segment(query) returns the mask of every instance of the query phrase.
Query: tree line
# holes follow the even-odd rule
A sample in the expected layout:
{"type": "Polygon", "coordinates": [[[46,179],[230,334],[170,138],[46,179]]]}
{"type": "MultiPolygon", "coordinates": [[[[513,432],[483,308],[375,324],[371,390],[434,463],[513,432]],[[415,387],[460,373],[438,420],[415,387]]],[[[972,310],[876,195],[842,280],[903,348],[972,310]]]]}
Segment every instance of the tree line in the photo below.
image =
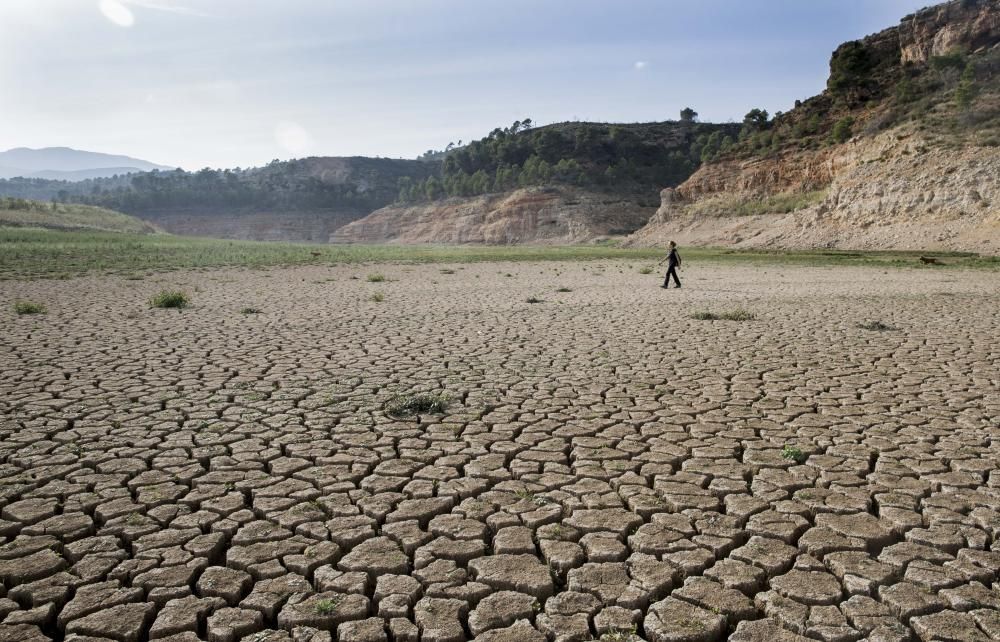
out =
{"type": "Polygon", "coordinates": [[[402,176],[398,183],[398,200],[402,202],[427,201],[449,196],[470,196],[503,191],[519,187],[556,183],[617,192],[647,192],[682,183],[702,162],[704,149],[713,145],[718,148],[725,133],[736,134],[737,126],[697,123],[695,110],[687,108],[681,112],[681,121],[628,125],[613,125],[598,123],[564,123],[535,128],[531,120],[516,121],[509,127],[495,129],[485,137],[462,146],[450,146],[444,153],[440,174],[420,180],[402,176]]]}

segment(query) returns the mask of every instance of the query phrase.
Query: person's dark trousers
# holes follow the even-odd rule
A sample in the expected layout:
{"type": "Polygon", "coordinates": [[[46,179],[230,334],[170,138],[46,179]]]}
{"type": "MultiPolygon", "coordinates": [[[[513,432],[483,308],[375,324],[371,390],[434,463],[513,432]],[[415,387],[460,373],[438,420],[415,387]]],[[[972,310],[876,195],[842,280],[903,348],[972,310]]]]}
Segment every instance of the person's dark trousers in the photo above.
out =
{"type": "Polygon", "coordinates": [[[663,287],[668,287],[670,278],[672,276],[675,283],[675,287],[679,288],[681,285],[676,272],[676,266],[670,265],[666,274],[664,282],[663,287]]]}

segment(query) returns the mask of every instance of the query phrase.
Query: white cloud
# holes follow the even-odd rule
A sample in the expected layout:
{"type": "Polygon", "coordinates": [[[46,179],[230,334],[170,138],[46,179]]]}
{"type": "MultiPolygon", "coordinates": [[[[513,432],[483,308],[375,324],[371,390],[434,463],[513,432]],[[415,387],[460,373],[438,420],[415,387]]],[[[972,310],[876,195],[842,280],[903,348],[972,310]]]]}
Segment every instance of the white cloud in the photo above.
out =
{"type": "Polygon", "coordinates": [[[286,151],[294,155],[301,156],[312,146],[312,140],[308,132],[300,125],[296,123],[288,121],[284,121],[277,124],[274,131],[274,137],[279,146],[286,151]]]}
{"type": "Polygon", "coordinates": [[[636,61],[634,64],[634,69],[638,71],[640,71],[644,69],[648,66],[648,62],[646,61],[636,61]]]}
{"type": "Polygon", "coordinates": [[[131,27],[135,21],[134,15],[131,10],[122,3],[117,0],[101,0],[98,4],[99,9],[104,16],[111,22],[116,25],[122,27],[131,27]]]}

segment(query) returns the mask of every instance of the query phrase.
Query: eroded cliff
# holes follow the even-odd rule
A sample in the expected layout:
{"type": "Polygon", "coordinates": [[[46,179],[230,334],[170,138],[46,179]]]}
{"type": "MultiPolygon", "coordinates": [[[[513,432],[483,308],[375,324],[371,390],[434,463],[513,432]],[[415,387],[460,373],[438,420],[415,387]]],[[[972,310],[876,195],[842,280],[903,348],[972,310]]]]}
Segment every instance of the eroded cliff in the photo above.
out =
{"type": "Polygon", "coordinates": [[[995,0],[957,0],[905,17],[900,25],[854,43],[845,43],[833,55],[828,90],[772,121],[771,131],[754,134],[772,143],[761,152],[749,136],[729,157],[704,165],[676,189],[663,189],[660,207],[649,223],[626,241],[633,246],[661,245],[670,240],[690,244],[752,247],[951,250],[1000,253],[1000,141],[995,138],[1000,122],[1000,3],[995,0]],[[854,135],[839,143],[834,133],[801,137],[803,122],[831,122],[836,118],[854,135]]]}
{"type": "Polygon", "coordinates": [[[453,198],[425,203],[387,206],[335,231],[331,238],[332,242],[372,243],[416,243],[505,244],[529,243],[548,244],[583,243],[606,237],[627,234],[643,226],[655,210],[620,197],[561,186],[519,189],[511,192],[462,198],[453,198]]]}

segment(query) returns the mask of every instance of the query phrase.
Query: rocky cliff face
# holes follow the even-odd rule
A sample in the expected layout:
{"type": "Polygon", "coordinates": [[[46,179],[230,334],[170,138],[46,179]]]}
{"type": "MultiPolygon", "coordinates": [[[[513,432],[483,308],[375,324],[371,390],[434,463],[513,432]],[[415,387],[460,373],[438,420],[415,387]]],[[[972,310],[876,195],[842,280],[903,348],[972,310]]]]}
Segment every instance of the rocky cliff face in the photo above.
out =
{"type": "Polygon", "coordinates": [[[645,224],[654,210],[614,196],[563,187],[521,189],[506,193],[464,198],[454,198],[428,203],[389,206],[376,211],[364,218],[339,228],[330,239],[334,242],[353,243],[423,243],[502,244],[531,243],[548,244],[589,242],[599,238],[630,233],[645,224]]]}
{"type": "Polygon", "coordinates": [[[859,139],[824,152],[805,155],[801,163],[790,157],[763,162],[727,165],[718,172],[709,168],[694,185],[663,191],[661,207],[647,225],[627,240],[632,246],[656,246],[674,240],[683,244],[789,248],[953,250],[1000,254],[1000,148],[934,149],[915,133],[897,129],[870,139],[859,139]],[[758,199],[762,193],[812,189],[823,185],[820,200],[795,211],[736,216],[731,213],[735,202],[758,199]]]}
{"type": "MultiPolygon", "coordinates": [[[[673,239],[681,243],[757,247],[830,247],[860,249],[945,249],[1000,253],[1000,146],[972,145],[949,131],[960,116],[953,109],[926,121],[909,121],[878,134],[861,134],[842,144],[813,149],[794,149],[771,155],[731,158],[701,166],[682,186],[661,192],[661,206],[649,223],[626,242],[632,245],[658,245],[673,239]]],[[[881,83],[902,73],[898,63],[890,69],[885,61],[898,60],[911,66],[925,65],[934,56],[970,51],[994,61],[1000,37],[1000,3],[996,0],[957,0],[907,16],[898,27],[886,30],[861,41],[876,74],[872,82],[881,83]]],[[[996,117],[1000,96],[994,84],[985,86],[978,99],[986,106],[978,113],[982,123],[996,117]]],[[[827,92],[796,111],[815,110],[816,104],[834,104],[834,97],[827,92]]],[[[872,116],[870,104],[853,113],[860,119],[872,116]]],[[[834,52],[834,59],[851,49],[849,42],[834,52]]],[[[954,105],[948,93],[941,104],[954,105]]]]}
{"type": "Polygon", "coordinates": [[[1000,9],[996,0],[959,0],[924,9],[904,18],[897,29],[902,63],[925,63],[933,56],[945,55],[956,50],[973,50],[994,45],[1000,37],[1000,9]]]}

